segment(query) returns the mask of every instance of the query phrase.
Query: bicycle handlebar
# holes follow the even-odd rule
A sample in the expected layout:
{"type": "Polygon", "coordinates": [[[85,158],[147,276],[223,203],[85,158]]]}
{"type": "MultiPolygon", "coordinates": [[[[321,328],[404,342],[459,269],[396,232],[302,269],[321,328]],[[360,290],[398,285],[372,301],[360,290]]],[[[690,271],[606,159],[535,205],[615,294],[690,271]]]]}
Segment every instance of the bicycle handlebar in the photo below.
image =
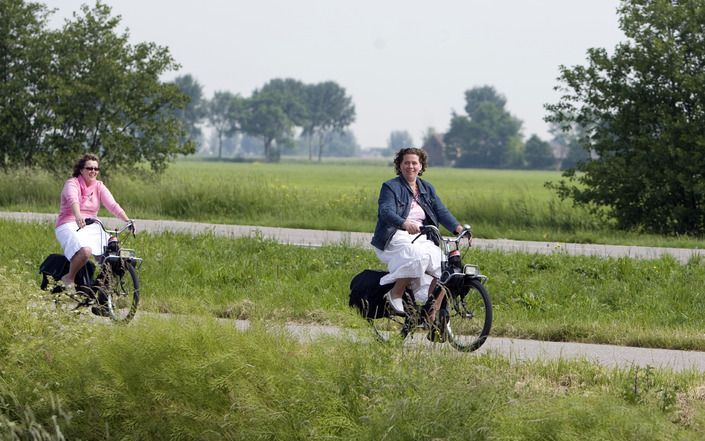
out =
{"type": "Polygon", "coordinates": [[[435,236],[439,241],[458,242],[464,237],[467,236],[470,241],[472,238],[471,226],[467,224],[463,225],[463,230],[459,233],[457,237],[453,239],[444,239],[441,234],[439,229],[433,225],[424,225],[420,227],[420,233],[413,239],[412,243],[419,237],[423,234],[435,236]]]}
{"type": "Polygon", "coordinates": [[[85,218],[86,225],[90,225],[97,222],[106,233],[113,233],[118,235],[125,231],[125,230],[129,230],[134,237],[135,233],[134,221],[131,220],[125,223],[125,224],[122,228],[114,230],[110,230],[106,229],[105,225],[99,219],[95,218],[85,218]]]}

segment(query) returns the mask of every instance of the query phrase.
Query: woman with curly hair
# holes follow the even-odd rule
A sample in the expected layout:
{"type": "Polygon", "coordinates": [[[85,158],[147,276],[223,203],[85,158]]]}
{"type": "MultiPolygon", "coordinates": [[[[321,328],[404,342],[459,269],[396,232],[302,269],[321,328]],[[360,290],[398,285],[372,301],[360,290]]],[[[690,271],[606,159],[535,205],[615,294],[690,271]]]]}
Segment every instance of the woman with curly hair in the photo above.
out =
{"type": "MultiPolygon", "coordinates": [[[[385,296],[388,302],[397,314],[404,314],[402,296],[407,287],[411,289],[417,302],[425,303],[434,291],[441,267],[441,254],[436,244],[422,236],[412,243],[422,225],[442,225],[450,231],[458,234],[464,229],[442,202],[433,186],[420,178],[427,166],[427,154],[420,148],[403,148],[397,152],[394,162],[397,177],[383,183],[380,191],[378,205],[378,218],[372,242],[379,260],[388,265],[389,273],[380,280],[381,285],[394,282],[393,288],[385,296]]],[[[432,315],[437,311],[439,305],[435,305],[432,315]]]]}

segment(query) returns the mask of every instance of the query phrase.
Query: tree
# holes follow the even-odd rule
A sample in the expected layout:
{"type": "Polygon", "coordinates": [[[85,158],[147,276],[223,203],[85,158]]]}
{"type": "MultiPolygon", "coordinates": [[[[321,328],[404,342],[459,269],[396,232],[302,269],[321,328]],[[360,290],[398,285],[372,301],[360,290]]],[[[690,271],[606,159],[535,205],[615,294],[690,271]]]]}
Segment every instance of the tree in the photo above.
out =
{"type": "Polygon", "coordinates": [[[336,132],[340,133],[355,120],[355,108],[351,97],[346,95],[346,90],[333,81],[327,81],[306,87],[304,96],[306,112],[306,117],[303,122],[303,135],[309,139],[309,159],[313,159],[311,145],[314,137],[318,138],[318,160],[321,161],[324,147],[326,143],[332,140],[331,135],[336,132]]]}
{"type": "Polygon", "coordinates": [[[286,116],[291,122],[293,126],[304,127],[308,113],[306,105],[307,86],[300,81],[291,78],[281,79],[276,78],[267,82],[264,86],[253,93],[253,96],[264,97],[268,97],[277,102],[286,116]]]}
{"type": "Polygon", "coordinates": [[[522,123],[503,108],[507,100],[497,93],[493,87],[488,86],[474,88],[465,92],[466,104],[465,108],[467,115],[452,114],[449,130],[444,137],[450,160],[455,161],[456,166],[463,167],[487,167],[492,168],[513,166],[517,164],[521,156],[521,140],[520,131],[522,123]]]}
{"type": "Polygon", "coordinates": [[[280,158],[279,146],[293,144],[292,137],[293,124],[285,112],[283,104],[280,100],[281,96],[256,93],[246,101],[242,121],[242,130],[248,135],[261,138],[263,142],[265,158],[268,162],[278,162],[280,158]]]}
{"type": "Polygon", "coordinates": [[[10,5],[8,16],[3,9],[1,20],[3,28],[3,42],[20,35],[25,48],[12,47],[2,62],[17,56],[2,68],[7,70],[1,74],[12,81],[2,86],[2,103],[16,101],[14,105],[26,108],[13,116],[8,116],[3,103],[1,130],[3,143],[10,142],[3,164],[5,168],[21,166],[39,166],[59,174],[65,174],[79,155],[88,152],[96,153],[102,159],[101,170],[106,175],[110,168],[134,172],[147,163],[155,174],[165,169],[168,160],[179,154],[193,153],[193,143],[179,141],[183,133],[174,113],[175,109],[185,105],[186,97],[172,84],[164,84],[159,79],[161,74],[177,67],[167,49],[148,43],[128,44],[129,34],[116,34],[120,19],[110,17],[110,7],[97,2],[94,8],[83,6],[59,31],[49,32],[44,29],[45,9],[34,4],[9,0],[2,3],[2,7],[10,5]],[[14,99],[13,90],[20,92],[20,102],[14,99]],[[25,19],[13,20],[23,14],[25,19]]]}
{"type": "Polygon", "coordinates": [[[534,134],[527,141],[524,148],[524,159],[528,168],[533,169],[547,169],[554,166],[555,160],[549,143],[543,140],[534,134]]]}
{"type": "Polygon", "coordinates": [[[240,96],[224,91],[216,91],[212,99],[207,104],[207,119],[216,131],[218,143],[218,158],[222,160],[222,153],[223,143],[225,139],[233,136],[240,130],[245,110],[245,102],[240,96]]]}
{"type": "Polygon", "coordinates": [[[587,66],[561,67],[559,79],[562,96],[558,103],[546,106],[549,113],[547,120],[568,127],[574,123],[585,130],[579,141],[585,149],[594,152],[593,157],[565,173],[566,180],[554,186],[562,197],[569,197],[579,204],[606,209],[620,227],[658,233],[697,234],[705,233],[705,114],[705,77],[702,70],[705,65],[705,47],[702,36],[705,12],[701,1],[623,0],[619,7],[620,27],[628,40],[615,46],[612,56],[603,48],[588,49],[587,66]]]}
{"type": "Polygon", "coordinates": [[[49,70],[51,49],[47,36],[46,25],[48,13],[44,5],[36,3],[26,3],[22,0],[2,0],[0,4],[0,166],[3,170],[18,167],[34,165],[38,160],[42,134],[47,131],[50,115],[48,110],[49,88],[46,75],[49,70]]]}
{"type": "Polygon", "coordinates": [[[207,115],[207,104],[203,98],[203,87],[191,74],[176,77],[173,82],[183,94],[190,98],[184,109],[175,109],[176,118],[180,120],[184,128],[188,134],[187,138],[196,143],[201,140],[202,132],[199,125],[207,115]]]}
{"type": "Polygon", "coordinates": [[[294,146],[293,132],[294,126],[302,126],[305,122],[307,111],[305,104],[305,85],[298,80],[290,79],[274,79],[267,82],[261,89],[256,89],[246,103],[243,118],[243,130],[246,134],[263,139],[266,160],[270,162],[280,161],[280,146],[294,146]]]}
{"type": "Polygon", "coordinates": [[[408,131],[404,130],[396,130],[391,132],[387,141],[387,147],[390,153],[395,153],[402,148],[414,147],[412,135],[408,131]]]}

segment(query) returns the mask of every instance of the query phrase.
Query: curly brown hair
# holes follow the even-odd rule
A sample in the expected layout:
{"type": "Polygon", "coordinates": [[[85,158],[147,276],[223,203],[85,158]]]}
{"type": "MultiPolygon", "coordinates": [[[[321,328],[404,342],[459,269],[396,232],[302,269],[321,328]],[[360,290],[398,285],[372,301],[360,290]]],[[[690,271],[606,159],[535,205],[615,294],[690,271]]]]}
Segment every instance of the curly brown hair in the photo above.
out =
{"type": "Polygon", "coordinates": [[[419,171],[418,176],[421,176],[426,169],[427,165],[427,154],[423,149],[419,148],[410,147],[400,149],[396,154],[394,161],[395,169],[397,175],[401,175],[401,171],[400,167],[402,162],[405,155],[410,154],[417,155],[421,164],[421,170],[419,171]]]}
{"type": "Polygon", "coordinates": [[[75,163],[72,176],[77,177],[81,174],[81,170],[84,168],[86,161],[94,161],[99,162],[99,158],[96,155],[88,153],[90,154],[85,154],[75,163]]]}

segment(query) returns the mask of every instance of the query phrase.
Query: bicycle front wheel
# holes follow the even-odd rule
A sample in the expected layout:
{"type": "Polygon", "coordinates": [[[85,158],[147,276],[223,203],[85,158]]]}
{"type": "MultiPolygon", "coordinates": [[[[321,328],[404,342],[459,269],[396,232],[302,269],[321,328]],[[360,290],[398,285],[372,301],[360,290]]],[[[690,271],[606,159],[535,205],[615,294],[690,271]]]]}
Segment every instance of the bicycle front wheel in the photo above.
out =
{"type": "Polygon", "coordinates": [[[465,352],[476,351],[486,340],[489,334],[492,322],[492,307],[488,292],[483,284],[478,279],[470,279],[468,292],[464,295],[454,293],[448,297],[448,303],[449,321],[447,325],[448,340],[455,349],[465,352]]]}
{"type": "Polygon", "coordinates": [[[108,315],[115,321],[126,323],[130,321],[135,315],[139,302],[139,283],[134,266],[127,261],[120,261],[113,264],[106,264],[103,268],[104,273],[103,276],[104,285],[102,289],[107,299],[107,305],[108,315]]]}

